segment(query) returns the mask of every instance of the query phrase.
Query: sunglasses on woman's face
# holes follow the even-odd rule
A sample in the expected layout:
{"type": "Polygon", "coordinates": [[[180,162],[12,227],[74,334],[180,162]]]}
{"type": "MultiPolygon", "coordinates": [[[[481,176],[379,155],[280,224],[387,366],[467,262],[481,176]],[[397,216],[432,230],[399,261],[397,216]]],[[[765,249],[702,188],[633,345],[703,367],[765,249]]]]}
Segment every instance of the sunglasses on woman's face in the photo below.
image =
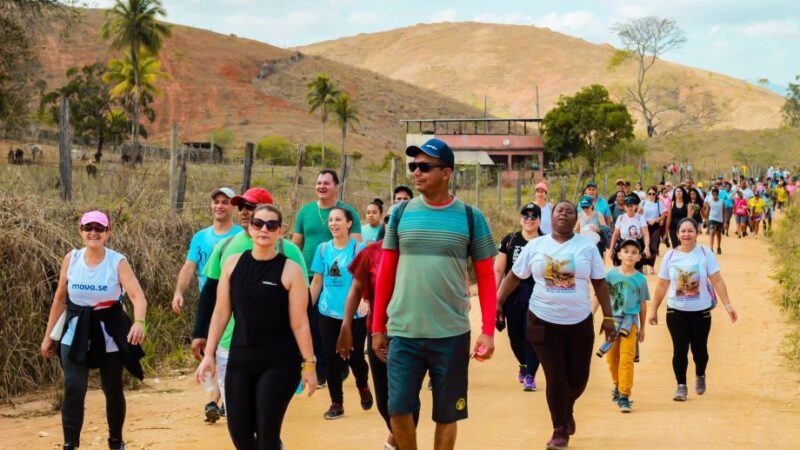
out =
{"type": "Polygon", "coordinates": [[[654,192],[648,192],[647,195],[656,195],[656,193],[654,192]]]}
{"type": "Polygon", "coordinates": [[[263,229],[265,226],[268,231],[273,232],[277,230],[282,226],[281,221],[277,220],[264,220],[256,218],[252,218],[249,225],[259,230],[263,229]]]}
{"type": "Polygon", "coordinates": [[[530,214],[525,214],[521,215],[521,218],[525,220],[531,220],[531,221],[539,219],[539,217],[538,215],[530,214]]]}
{"type": "Polygon", "coordinates": [[[413,173],[418,169],[423,173],[427,173],[431,171],[435,167],[443,168],[448,166],[434,163],[422,162],[412,162],[408,163],[408,167],[409,171],[413,173]]]}
{"type": "Polygon", "coordinates": [[[243,211],[241,210],[246,209],[252,212],[257,206],[258,205],[249,202],[243,201],[241,201],[237,206],[239,211],[243,211]]]}
{"type": "Polygon", "coordinates": [[[85,232],[92,232],[92,231],[100,233],[106,232],[108,229],[108,227],[98,224],[86,224],[80,226],[80,229],[85,232]]]}

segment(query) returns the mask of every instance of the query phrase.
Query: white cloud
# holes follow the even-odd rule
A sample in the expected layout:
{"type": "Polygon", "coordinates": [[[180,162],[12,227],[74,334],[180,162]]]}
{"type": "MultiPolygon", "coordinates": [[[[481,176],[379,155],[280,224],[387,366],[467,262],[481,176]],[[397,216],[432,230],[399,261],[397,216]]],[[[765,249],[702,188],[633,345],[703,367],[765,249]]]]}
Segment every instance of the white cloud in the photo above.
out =
{"type": "Polygon", "coordinates": [[[378,19],[377,15],[368,12],[360,11],[352,11],[348,17],[348,22],[357,25],[363,25],[361,26],[370,25],[376,23],[378,19]]]}
{"type": "Polygon", "coordinates": [[[454,8],[450,8],[441,11],[434,15],[429,21],[433,23],[442,22],[455,22],[457,19],[457,12],[454,8]]]}
{"type": "Polygon", "coordinates": [[[800,27],[796,21],[790,20],[769,20],[767,21],[757,22],[749,25],[744,28],[745,34],[751,37],[761,38],[766,37],[787,37],[800,36],[800,27]]]}
{"type": "Polygon", "coordinates": [[[477,22],[524,25],[529,25],[534,23],[533,17],[520,12],[513,12],[505,15],[490,13],[484,13],[473,15],[473,20],[477,22]]]}
{"type": "Polygon", "coordinates": [[[536,21],[537,26],[549,28],[553,30],[569,33],[575,33],[581,31],[585,31],[588,26],[598,23],[593,12],[587,11],[574,11],[563,14],[552,12],[536,21]]]}

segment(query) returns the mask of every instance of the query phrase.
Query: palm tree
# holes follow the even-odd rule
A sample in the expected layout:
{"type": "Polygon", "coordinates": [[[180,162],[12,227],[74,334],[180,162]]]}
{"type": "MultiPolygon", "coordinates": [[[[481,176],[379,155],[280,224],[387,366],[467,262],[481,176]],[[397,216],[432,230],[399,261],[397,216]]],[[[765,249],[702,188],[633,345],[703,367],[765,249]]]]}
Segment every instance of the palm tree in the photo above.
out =
{"type": "Polygon", "coordinates": [[[324,166],[325,156],[325,127],[332,104],[335,98],[339,96],[340,92],[327,74],[320,73],[312,82],[308,83],[307,104],[309,108],[309,114],[312,114],[319,109],[321,114],[322,138],[322,163],[324,166]]]}
{"type": "Polygon", "coordinates": [[[139,70],[140,66],[139,61],[143,52],[152,55],[157,55],[163,44],[165,38],[170,36],[170,30],[168,26],[157,22],[157,16],[166,17],[166,12],[160,0],[115,0],[115,4],[107,13],[108,21],[102,25],[101,34],[104,39],[112,39],[111,48],[117,50],[127,50],[132,63],[133,73],[133,146],[138,157],[139,153],[139,108],[142,95],[139,70]]]}
{"type": "Polygon", "coordinates": [[[345,157],[345,143],[348,127],[352,130],[354,130],[354,124],[359,123],[359,112],[357,108],[353,103],[347,93],[342,93],[336,97],[331,106],[331,111],[337,123],[341,127],[342,139],[341,156],[343,162],[345,157]]]}
{"type": "MultiPolygon", "coordinates": [[[[126,97],[132,98],[135,93],[136,81],[136,74],[133,68],[132,59],[128,53],[125,53],[124,57],[119,59],[114,59],[109,61],[106,73],[103,76],[103,82],[113,85],[110,91],[112,98],[126,97]]],[[[144,54],[140,54],[138,75],[140,91],[140,96],[143,98],[147,96],[154,97],[162,93],[155,85],[159,79],[168,79],[169,75],[161,70],[161,65],[159,60],[155,57],[144,54]]]]}

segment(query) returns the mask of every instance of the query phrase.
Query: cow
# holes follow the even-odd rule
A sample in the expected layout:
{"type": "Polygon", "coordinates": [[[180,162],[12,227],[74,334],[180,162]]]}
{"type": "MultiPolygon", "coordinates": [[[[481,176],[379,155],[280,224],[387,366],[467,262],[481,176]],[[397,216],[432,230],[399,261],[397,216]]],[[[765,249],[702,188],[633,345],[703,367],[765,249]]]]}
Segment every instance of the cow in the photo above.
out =
{"type": "Polygon", "coordinates": [[[91,160],[86,164],[86,172],[88,177],[92,178],[96,178],[97,176],[97,168],[91,160]]]}
{"type": "Polygon", "coordinates": [[[14,164],[16,164],[20,165],[24,163],[24,152],[21,148],[17,148],[14,155],[14,164]]]}

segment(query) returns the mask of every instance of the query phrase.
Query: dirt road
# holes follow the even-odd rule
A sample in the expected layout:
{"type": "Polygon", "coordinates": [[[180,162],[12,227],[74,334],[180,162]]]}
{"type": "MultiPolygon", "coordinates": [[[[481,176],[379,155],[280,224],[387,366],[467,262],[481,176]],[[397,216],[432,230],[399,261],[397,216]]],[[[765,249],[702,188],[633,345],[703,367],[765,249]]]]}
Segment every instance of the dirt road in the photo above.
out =
{"type": "MultiPolygon", "coordinates": [[[[572,438],[570,448],[717,449],[800,449],[800,376],[787,371],[779,349],[788,327],[773,300],[776,283],[769,278],[773,263],[765,238],[725,239],[720,261],[724,278],[741,318],[732,326],[722,308],[715,309],[710,344],[711,361],[708,370],[708,392],[700,398],[690,389],[689,402],[677,403],[671,400],[675,387],[670,362],[672,349],[661,309],[661,325],[649,327],[640,363],[636,365],[633,414],[621,415],[610,400],[610,379],[605,361],[594,358],[589,388],[576,406],[577,434],[572,438]]],[[[498,351],[492,361],[470,365],[470,419],[459,424],[458,449],[519,449],[542,448],[552,432],[543,389],[545,382],[540,370],[538,392],[524,393],[516,380],[516,366],[505,333],[499,333],[496,340],[498,351]]],[[[147,380],[151,388],[128,393],[128,416],[125,433],[130,449],[232,449],[224,421],[212,426],[203,424],[201,416],[206,394],[186,376],[147,380]]],[[[345,384],[346,418],[329,422],[321,418],[329,402],[327,390],[319,391],[310,399],[300,395],[293,400],[284,425],[283,438],[287,449],[380,450],[387,432],[376,410],[364,412],[359,407],[352,376],[345,384]]],[[[61,432],[59,415],[20,418],[0,417],[0,449],[60,448],[61,432]]],[[[104,399],[98,390],[88,394],[86,420],[82,437],[83,447],[105,448],[104,399]]],[[[430,418],[430,395],[423,391],[422,421],[419,430],[421,448],[432,448],[433,428],[430,418]]],[[[477,314],[473,314],[473,330],[479,330],[477,314]]],[[[655,276],[650,275],[651,293],[655,276]]],[[[0,409],[2,415],[14,412],[0,409]]]]}

